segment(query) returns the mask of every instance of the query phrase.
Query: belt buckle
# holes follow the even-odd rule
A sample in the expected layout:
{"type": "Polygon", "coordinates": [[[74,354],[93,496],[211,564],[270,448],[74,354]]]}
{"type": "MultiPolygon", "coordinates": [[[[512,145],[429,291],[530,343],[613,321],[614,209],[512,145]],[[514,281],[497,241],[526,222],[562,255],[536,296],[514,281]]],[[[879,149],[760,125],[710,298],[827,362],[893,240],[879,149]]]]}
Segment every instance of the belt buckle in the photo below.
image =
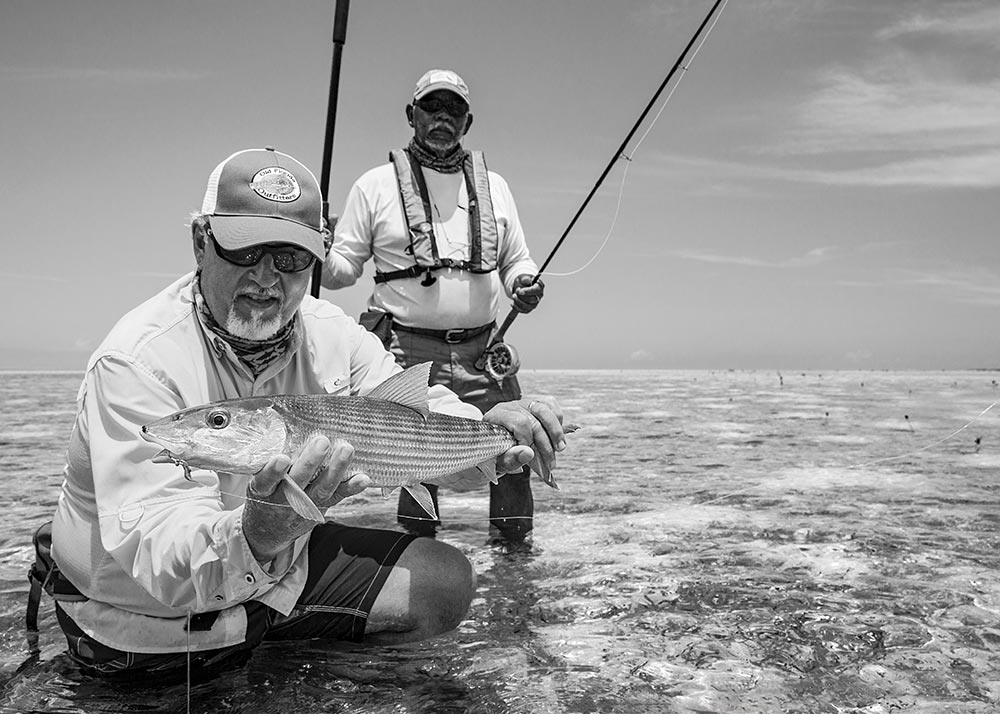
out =
{"type": "Polygon", "coordinates": [[[449,344],[455,344],[464,341],[466,329],[462,328],[463,329],[450,329],[445,332],[444,341],[449,344]]]}

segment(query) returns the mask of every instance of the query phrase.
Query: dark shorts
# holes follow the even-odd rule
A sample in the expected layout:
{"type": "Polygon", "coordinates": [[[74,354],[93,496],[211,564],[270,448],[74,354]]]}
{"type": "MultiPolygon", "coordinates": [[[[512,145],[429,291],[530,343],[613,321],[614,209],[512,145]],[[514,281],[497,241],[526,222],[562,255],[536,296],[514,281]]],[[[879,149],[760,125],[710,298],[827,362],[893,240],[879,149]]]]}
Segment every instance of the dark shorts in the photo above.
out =
{"type": "MultiPolygon", "coordinates": [[[[328,522],[312,530],[309,546],[309,571],[304,590],[291,614],[287,617],[261,603],[252,601],[243,604],[247,614],[247,635],[245,643],[216,650],[189,653],[191,666],[198,669],[213,669],[245,658],[254,647],[264,641],[319,638],[357,642],[363,640],[368,615],[389,574],[403,552],[416,536],[393,531],[352,527],[328,522]]],[[[102,674],[132,674],[178,670],[188,667],[188,652],[153,654],[125,652],[104,645],[85,634],[56,604],[57,618],[67,638],[70,656],[87,670],[102,674]]]]}

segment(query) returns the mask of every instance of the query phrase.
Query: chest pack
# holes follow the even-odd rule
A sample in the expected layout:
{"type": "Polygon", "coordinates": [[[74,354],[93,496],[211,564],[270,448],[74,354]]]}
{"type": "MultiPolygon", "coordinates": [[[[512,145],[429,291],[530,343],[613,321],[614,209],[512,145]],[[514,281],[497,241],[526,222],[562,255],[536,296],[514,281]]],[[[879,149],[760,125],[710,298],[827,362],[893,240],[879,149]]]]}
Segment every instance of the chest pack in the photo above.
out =
{"type": "Polygon", "coordinates": [[[483,153],[478,151],[468,152],[462,167],[469,203],[468,211],[470,251],[468,260],[457,260],[441,257],[434,232],[429,194],[420,165],[406,149],[390,151],[390,159],[394,165],[405,222],[409,236],[409,244],[405,251],[414,258],[415,265],[405,269],[383,272],[378,270],[373,278],[377,284],[400,278],[412,278],[424,274],[423,285],[434,283],[433,271],[445,268],[455,268],[477,273],[489,273],[497,268],[499,236],[489,186],[487,169],[483,153]]]}

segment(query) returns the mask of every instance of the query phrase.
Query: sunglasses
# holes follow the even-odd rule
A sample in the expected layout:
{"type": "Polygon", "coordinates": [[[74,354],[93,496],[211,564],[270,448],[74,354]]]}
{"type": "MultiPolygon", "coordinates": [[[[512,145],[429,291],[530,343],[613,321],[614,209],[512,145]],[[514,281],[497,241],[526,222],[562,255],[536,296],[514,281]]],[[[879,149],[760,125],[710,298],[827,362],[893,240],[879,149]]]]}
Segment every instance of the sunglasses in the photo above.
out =
{"type": "Polygon", "coordinates": [[[435,98],[424,98],[417,101],[416,105],[423,111],[430,114],[435,114],[443,109],[452,117],[459,118],[468,113],[469,108],[468,104],[459,98],[451,99],[435,98]]]}
{"type": "Polygon", "coordinates": [[[212,243],[218,256],[229,263],[243,267],[250,267],[258,264],[265,254],[271,255],[276,270],[285,273],[298,273],[310,267],[315,259],[313,253],[305,249],[288,244],[261,244],[242,249],[228,250],[221,247],[211,231],[210,227],[206,227],[208,234],[212,239],[212,243]]]}

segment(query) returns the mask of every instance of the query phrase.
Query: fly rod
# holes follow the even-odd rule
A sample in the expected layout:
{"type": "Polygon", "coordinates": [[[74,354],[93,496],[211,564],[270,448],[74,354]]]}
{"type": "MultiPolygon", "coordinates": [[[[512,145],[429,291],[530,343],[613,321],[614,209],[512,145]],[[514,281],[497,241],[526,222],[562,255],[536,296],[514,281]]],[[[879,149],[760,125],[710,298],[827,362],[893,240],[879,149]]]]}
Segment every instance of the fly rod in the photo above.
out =
{"type": "MultiPolygon", "coordinates": [[[[622,157],[628,144],[672,78],[681,67],[687,55],[723,0],[715,0],[713,5],[688,43],[614,154],[549,254],[530,284],[536,284],[587,206],[617,161],[622,157]]],[[[512,308],[484,352],[476,362],[477,369],[484,369],[496,378],[501,379],[516,372],[518,365],[517,355],[510,346],[503,343],[504,336],[518,314],[517,310],[512,308]]]]}
{"type": "MultiPolygon", "coordinates": [[[[349,0],[336,0],[332,41],[333,49],[324,145],[320,186],[321,188],[323,217],[329,229],[329,190],[335,123],[339,89],[339,81],[342,51],[346,38],[349,0]]],[[[314,264],[312,274],[311,293],[313,297],[319,297],[323,265],[321,260],[314,264]]]]}

